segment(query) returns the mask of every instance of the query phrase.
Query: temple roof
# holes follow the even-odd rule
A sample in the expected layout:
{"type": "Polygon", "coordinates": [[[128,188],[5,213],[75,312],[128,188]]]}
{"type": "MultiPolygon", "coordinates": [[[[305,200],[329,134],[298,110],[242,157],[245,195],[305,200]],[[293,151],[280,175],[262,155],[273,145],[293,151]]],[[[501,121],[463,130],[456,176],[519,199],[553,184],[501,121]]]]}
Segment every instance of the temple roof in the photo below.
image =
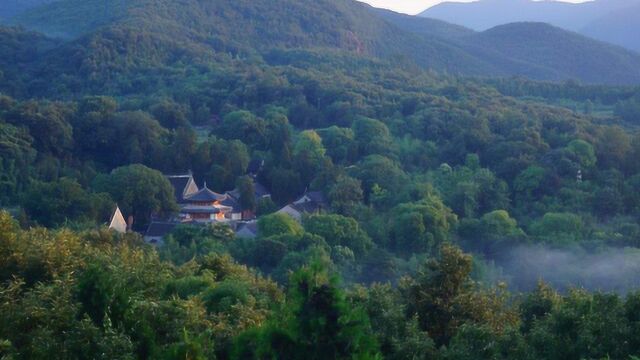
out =
{"type": "Polygon", "coordinates": [[[291,204],[291,207],[301,213],[314,213],[319,211],[322,210],[322,205],[314,201],[310,201],[308,202],[301,203],[295,204],[291,204]]]}
{"type": "MultiPolygon", "coordinates": [[[[264,197],[270,196],[270,192],[269,191],[265,186],[253,179],[254,191],[254,195],[256,200],[258,200],[264,197]]],[[[228,195],[238,201],[241,198],[240,191],[237,187],[233,190],[227,192],[228,195]]]]}
{"type": "Polygon", "coordinates": [[[229,207],[233,209],[233,211],[239,212],[241,211],[241,207],[238,200],[231,196],[227,196],[221,203],[223,205],[229,207]]]}
{"type": "Polygon", "coordinates": [[[183,175],[167,175],[166,177],[173,187],[174,189],[174,193],[177,203],[181,203],[184,202],[184,194],[187,187],[189,183],[192,178],[192,174],[187,174],[183,175]]]}
{"type": "Polygon", "coordinates": [[[209,202],[222,201],[226,199],[227,195],[217,193],[207,188],[206,184],[205,182],[204,188],[191,195],[186,197],[186,200],[190,202],[209,202]]]}

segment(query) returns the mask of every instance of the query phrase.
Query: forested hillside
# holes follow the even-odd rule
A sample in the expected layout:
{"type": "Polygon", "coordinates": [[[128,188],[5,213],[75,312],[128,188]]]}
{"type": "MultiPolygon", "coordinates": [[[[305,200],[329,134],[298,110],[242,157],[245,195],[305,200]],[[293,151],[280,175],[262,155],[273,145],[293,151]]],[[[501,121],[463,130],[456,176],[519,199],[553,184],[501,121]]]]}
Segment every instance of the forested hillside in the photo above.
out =
{"type": "MultiPolygon", "coordinates": [[[[111,61],[102,54],[93,54],[95,45],[100,44],[101,52],[114,52],[118,49],[108,49],[121,41],[132,42],[124,37],[134,35],[143,48],[157,48],[171,59],[179,58],[186,51],[196,51],[202,56],[212,51],[236,54],[263,53],[274,48],[337,49],[355,54],[372,56],[415,64],[421,67],[451,74],[483,76],[501,76],[520,75],[543,80],[558,80],[575,79],[591,83],[640,84],[640,56],[620,48],[611,47],[558,29],[552,38],[545,36],[545,31],[529,28],[525,37],[498,39],[472,37],[463,42],[455,41],[450,36],[470,31],[445,23],[419,19],[394,21],[394,15],[373,11],[366,5],[352,1],[339,0],[309,1],[234,1],[222,0],[177,2],[158,0],[122,1],[118,0],[100,1],[63,0],[30,10],[11,20],[9,24],[15,24],[56,37],[76,40],[60,48],[58,55],[64,58],[77,57],[77,47],[86,49],[85,57],[92,57],[91,62],[111,61]],[[606,66],[596,61],[582,64],[584,72],[571,71],[571,59],[582,58],[585,53],[594,58],[608,58],[606,66]],[[559,53],[543,65],[536,64],[545,50],[559,53]],[[524,48],[505,48],[505,42],[518,41],[524,48]],[[476,45],[477,40],[484,40],[481,47],[476,45]],[[538,51],[525,51],[530,46],[538,51]]],[[[46,56],[40,60],[44,65],[57,60],[46,56]]],[[[54,79],[57,84],[66,79],[54,79]]],[[[81,76],[75,72],[67,76],[81,76]]],[[[132,63],[141,62],[131,58],[132,63]]],[[[69,70],[76,71],[76,65],[69,70]]]]}
{"type": "MultiPolygon", "coordinates": [[[[342,0],[298,1],[147,0],[102,2],[62,0],[22,14],[22,18],[64,37],[55,39],[22,28],[4,27],[0,37],[0,359],[495,359],[632,359],[640,355],[638,310],[640,282],[640,88],[487,76],[464,77],[443,69],[471,66],[491,54],[487,68],[506,69],[517,63],[523,72],[587,75],[583,68],[605,66],[597,56],[578,62],[546,47],[548,43],[582,54],[594,43],[545,25],[518,24],[480,33],[436,21],[407,19],[342,0]],[[212,218],[199,222],[177,216],[186,206],[168,174],[193,176],[197,193],[219,198],[236,191],[241,219],[212,218]],[[397,52],[423,38],[437,56],[424,60],[445,66],[424,68],[409,52],[397,52]],[[291,216],[295,200],[313,196],[322,206],[291,216]],[[172,226],[159,241],[147,238],[154,222],[172,226]],[[517,40],[538,31],[540,42],[532,49],[517,40]],[[108,14],[89,11],[102,3],[114,6],[108,14]],[[575,69],[551,66],[558,59],[576,64],[575,69]],[[120,213],[123,230],[108,230],[120,213]],[[502,45],[490,53],[479,48],[498,43],[502,45]],[[471,38],[478,44],[477,56],[471,54],[471,38]],[[252,237],[239,230],[253,227],[252,237]]],[[[631,61],[609,46],[597,43],[601,55],[613,65],[631,61]]],[[[207,199],[195,199],[195,211],[205,208],[207,199]]],[[[606,73],[623,77],[623,65],[606,73]]]]}
{"type": "MultiPolygon", "coordinates": [[[[633,293],[624,298],[609,294],[591,294],[578,290],[562,295],[543,284],[526,296],[514,298],[501,288],[488,290],[471,280],[472,257],[447,245],[414,276],[405,278],[398,287],[382,284],[345,290],[336,277],[324,270],[321,260],[290,275],[288,291],[284,291],[275,283],[236,263],[228,256],[214,252],[180,266],[163,261],[154,250],[140,247],[133,237],[119,237],[104,231],[74,232],[70,231],[20,230],[6,213],[0,212],[0,253],[5,261],[0,264],[0,356],[6,359],[58,358],[63,359],[262,359],[274,357],[292,359],[531,359],[629,358],[629,354],[637,354],[638,305],[640,295],[633,293]]],[[[234,240],[216,235],[211,230],[212,240],[222,244],[234,240]]]]}

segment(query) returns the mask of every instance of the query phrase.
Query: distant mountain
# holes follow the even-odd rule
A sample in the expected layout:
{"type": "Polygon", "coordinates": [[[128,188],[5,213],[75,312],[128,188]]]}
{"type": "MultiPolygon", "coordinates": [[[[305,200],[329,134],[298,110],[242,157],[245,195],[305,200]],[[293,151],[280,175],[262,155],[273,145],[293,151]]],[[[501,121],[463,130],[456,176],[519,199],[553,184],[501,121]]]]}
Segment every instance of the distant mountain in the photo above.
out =
{"type": "Polygon", "coordinates": [[[472,48],[482,51],[492,49],[512,61],[531,64],[533,69],[542,73],[523,74],[533,78],[540,77],[547,73],[555,73],[560,77],[568,77],[582,80],[589,83],[600,83],[615,79],[614,82],[623,83],[626,76],[640,76],[640,69],[636,68],[639,55],[616,46],[601,42],[543,23],[514,23],[500,26],[493,28],[466,39],[468,51],[472,48]]]}
{"type": "Polygon", "coordinates": [[[5,21],[22,13],[32,8],[37,7],[44,4],[50,3],[57,0],[2,0],[0,3],[0,21],[5,21]]]}
{"type": "Polygon", "coordinates": [[[475,58],[494,65],[508,74],[516,74],[534,79],[561,80],[569,78],[579,79],[589,83],[627,83],[626,77],[638,78],[640,70],[636,68],[640,56],[623,48],[595,40],[574,32],[567,31],[544,23],[526,22],[503,25],[481,32],[476,32],[463,27],[428,18],[413,17],[382,10],[375,10],[383,18],[404,30],[424,36],[436,36],[461,49],[475,58]]]}
{"type": "Polygon", "coordinates": [[[600,40],[605,41],[632,49],[640,53],[640,3],[637,3],[636,5],[612,12],[606,15],[602,16],[583,27],[580,32],[584,34],[600,40]]]}
{"type": "Polygon", "coordinates": [[[10,23],[66,40],[59,46],[37,58],[38,64],[29,67],[38,76],[56,77],[49,81],[58,84],[79,76],[94,79],[94,86],[116,82],[119,87],[133,74],[172,67],[211,63],[211,59],[226,55],[245,57],[256,55],[264,57],[275,50],[296,49],[387,59],[401,65],[414,63],[422,67],[454,75],[497,77],[520,75],[541,80],[558,80],[575,79],[590,83],[617,84],[640,84],[640,55],[543,24],[519,24],[482,33],[441,21],[408,16],[376,9],[350,0],[59,0],[29,10],[14,18],[10,23]],[[581,69],[574,68],[579,61],[584,61],[581,69]]]}
{"type": "Polygon", "coordinates": [[[421,35],[439,37],[445,39],[461,38],[472,34],[476,32],[464,26],[457,25],[437,19],[425,18],[398,13],[388,10],[375,8],[371,8],[372,12],[386,21],[406,31],[421,35]]]}
{"type": "Polygon", "coordinates": [[[626,47],[633,50],[640,50],[637,44],[637,32],[632,31],[638,26],[638,8],[640,0],[598,0],[575,4],[557,1],[512,0],[480,0],[468,3],[452,2],[445,2],[428,9],[419,16],[437,19],[464,26],[481,31],[500,25],[516,22],[543,22],[605,41],[626,47]],[[632,27],[625,27],[626,23],[632,27]]]}

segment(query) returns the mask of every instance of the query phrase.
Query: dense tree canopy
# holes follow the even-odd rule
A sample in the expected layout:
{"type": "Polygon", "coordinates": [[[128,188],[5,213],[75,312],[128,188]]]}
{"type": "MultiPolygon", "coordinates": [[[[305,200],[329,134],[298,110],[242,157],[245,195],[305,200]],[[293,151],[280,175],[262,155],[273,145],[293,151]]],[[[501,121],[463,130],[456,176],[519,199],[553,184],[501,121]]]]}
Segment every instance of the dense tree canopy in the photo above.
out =
{"type": "MultiPolygon", "coordinates": [[[[391,35],[397,30],[358,18],[343,17],[346,3],[332,0],[313,2],[315,11],[328,6],[339,11],[304,12],[305,21],[247,22],[247,18],[282,18],[267,2],[236,1],[236,7],[250,10],[250,17],[228,6],[224,12],[207,2],[154,1],[160,11],[118,0],[114,20],[134,15],[145,26],[105,25],[98,1],[71,1],[84,15],[72,36],[87,34],[70,43],[15,29],[0,29],[0,91],[0,131],[0,359],[213,359],[319,358],[344,359],[629,359],[640,354],[637,279],[640,203],[640,97],[638,88],[540,82],[518,79],[473,79],[426,72],[408,59],[381,60],[370,56],[413,44],[374,42],[377,33],[391,35]],[[235,221],[215,225],[181,224],[165,237],[162,247],[152,248],[136,233],[118,235],[103,228],[117,204],[140,232],[154,216],[171,217],[178,208],[172,186],[163,175],[193,172],[197,184],[221,193],[237,189],[244,216],[258,215],[256,238],[237,238],[235,221]],[[531,289],[541,267],[590,277],[573,289],[553,277],[531,289]],[[292,205],[304,210],[300,221],[276,211],[305,195],[324,194],[321,206],[292,205]],[[233,29],[235,38],[223,30],[229,23],[247,24],[233,29]],[[185,31],[194,19],[199,31],[185,31]],[[354,20],[354,31],[339,31],[354,20]]],[[[288,11],[302,11],[302,1],[286,1],[288,11]]],[[[431,55],[422,61],[441,65],[447,60],[431,55]]],[[[449,55],[461,61],[472,61],[453,50],[449,55]]],[[[66,26],[62,15],[55,26],[66,26]]]]}

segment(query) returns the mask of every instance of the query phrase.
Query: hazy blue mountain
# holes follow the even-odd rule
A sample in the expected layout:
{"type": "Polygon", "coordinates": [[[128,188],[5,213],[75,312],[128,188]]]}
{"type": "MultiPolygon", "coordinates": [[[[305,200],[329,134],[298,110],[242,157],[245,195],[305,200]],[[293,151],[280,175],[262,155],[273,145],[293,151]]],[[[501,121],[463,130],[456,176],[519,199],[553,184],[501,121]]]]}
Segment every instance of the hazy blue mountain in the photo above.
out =
{"type": "Polygon", "coordinates": [[[602,40],[620,45],[632,49],[638,49],[637,42],[637,36],[632,36],[634,28],[639,21],[637,8],[640,4],[640,0],[597,0],[578,4],[556,1],[510,0],[480,0],[469,3],[445,2],[426,10],[420,16],[438,19],[482,31],[500,25],[516,22],[543,22],[602,40]]]}
{"type": "Polygon", "coordinates": [[[640,53],[640,2],[635,5],[621,10],[614,11],[591,22],[582,28],[580,32],[591,37],[629,48],[634,50],[640,53]]]}
{"type": "Polygon", "coordinates": [[[416,34],[440,37],[446,39],[457,38],[475,33],[469,28],[440,20],[431,18],[425,18],[398,13],[384,9],[372,8],[373,12],[385,20],[402,29],[416,34]]]}
{"type": "Polygon", "coordinates": [[[481,32],[477,32],[463,27],[428,18],[413,17],[392,12],[376,10],[383,18],[404,30],[427,37],[439,37],[446,41],[459,47],[472,56],[492,64],[506,73],[525,76],[535,79],[559,80],[573,78],[592,83],[606,83],[613,79],[615,83],[626,83],[625,77],[629,75],[634,78],[640,76],[640,70],[636,68],[639,55],[623,48],[589,38],[583,35],[543,23],[526,22],[503,25],[481,32]]]}
{"type": "MultiPolygon", "coordinates": [[[[470,53],[472,48],[484,51],[491,49],[501,54],[506,58],[521,63],[528,63],[536,66],[538,71],[544,69],[546,73],[556,72],[558,76],[579,79],[592,83],[606,82],[606,78],[613,79],[617,82],[624,82],[624,78],[630,75],[634,77],[640,76],[640,69],[635,68],[639,55],[620,47],[593,40],[587,37],[543,23],[513,23],[493,28],[466,39],[467,44],[466,48],[470,53]]],[[[525,75],[534,78],[539,77],[534,73],[525,75]]]]}
{"type": "Polygon", "coordinates": [[[57,0],[2,0],[0,3],[0,21],[5,21],[22,13],[32,8],[45,4],[50,3],[57,0]]]}

